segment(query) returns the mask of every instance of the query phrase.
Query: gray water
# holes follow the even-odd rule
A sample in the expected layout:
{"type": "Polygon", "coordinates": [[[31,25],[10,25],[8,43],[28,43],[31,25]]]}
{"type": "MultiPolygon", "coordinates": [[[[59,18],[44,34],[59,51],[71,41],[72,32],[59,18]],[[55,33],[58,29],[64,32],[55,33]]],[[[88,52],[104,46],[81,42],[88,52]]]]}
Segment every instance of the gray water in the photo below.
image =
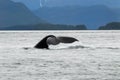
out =
{"type": "Polygon", "coordinates": [[[119,78],[120,72],[120,31],[1,31],[0,34],[0,80],[120,80],[120,76],[119,78]],[[78,39],[80,41],[70,44],[60,44],[56,46],[50,46],[50,50],[42,49],[37,49],[33,48],[35,44],[39,42],[41,39],[47,35],[52,35],[50,34],[57,36],[68,36],[73,37],[78,39]]]}

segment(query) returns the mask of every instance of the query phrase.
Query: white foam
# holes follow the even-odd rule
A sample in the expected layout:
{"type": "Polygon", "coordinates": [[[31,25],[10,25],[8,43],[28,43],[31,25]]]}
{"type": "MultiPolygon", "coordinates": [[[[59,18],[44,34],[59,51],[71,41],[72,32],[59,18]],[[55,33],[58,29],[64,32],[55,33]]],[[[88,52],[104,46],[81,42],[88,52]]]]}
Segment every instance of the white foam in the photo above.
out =
{"type": "Polygon", "coordinates": [[[120,49],[119,45],[118,47],[116,46],[108,46],[110,45],[104,46],[96,45],[92,44],[94,45],[84,44],[81,42],[76,42],[69,44],[61,43],[58,45],[49,45],[49,48],[52,49],[79,49],[83,48],[96,49],[120,49]]]}

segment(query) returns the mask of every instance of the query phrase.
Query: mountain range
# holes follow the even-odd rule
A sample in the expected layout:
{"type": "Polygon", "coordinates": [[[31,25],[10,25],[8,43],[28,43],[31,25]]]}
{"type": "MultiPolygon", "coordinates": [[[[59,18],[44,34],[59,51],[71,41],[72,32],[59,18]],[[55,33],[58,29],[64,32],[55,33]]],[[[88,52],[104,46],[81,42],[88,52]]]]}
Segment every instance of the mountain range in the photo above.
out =
{"type": "MultiPolygon", "coordinates": [[[[31,11],[30,8],[26,7],[27,6],[20,2],[15,2],[12,0],[0,0],[0,29],[6,29],[2,27],[4,27],[8,28],[10,25],[12,28],[23,29],[28,29],[29,25],[31,28],[32,29],[45,29],[43,28],[42,28],[41,24],[44,24],[44,27],[47,29],[46,25],[49,26],[53,26],[53,29],[55,26],[59,26],[63,25],[69,27],[66,25],[70,25],[74,26],[72,28],[77,25],[86,25],[88,29],[96,29],[100,26],[106,24],[110,22],[119,22],[120,20],[120,8],[111,8],[107,6],[103,5],[97,5],[87,6],[69,5],[68,7],[68,5],[60,4],[63,6],[51,6],[53,7],[47,6],[48,7],[43,6],[36,10],[31,11]],[[23,28],[18,28],[20,27],[25,27],[23,28]],[[49,24],[49,23],[53,23],[54,24],[49,24]],[[36,27],[36,28],[34,27],[35,25],[36,27]],[[37,25],[38,24],[40,25],[37,25]],[[31,25],[33,26],[30,26],[31,25]]],[[[65,2],[65,4],[68,0],[63,1],[64,0],[61,0],[61,3],[65,2]]],[[[50,0],[54,3],[60,1],[50,0]]],[[[70,1],[70,4],[72,1],[74,0],[69,0],[70,1]]],[[[21,0],[18,0],[18,1],[22,1],[21,0]]],[[[26,0],[22,0],[23,1],[25,1],[26,0]]],[[[48,0],[45,1],[48,2],[48,0]]],[[[86,0],[86,1],[90,2],[87,0],[86,0]]],[[[118,0],[114,1],[116,2],[118,0]]],[[[62,29],[64,28],[63,26],[62,29]]],[[[77,1],[79,0],[75,0],[77,1]]],[[[34,0],[33,2],[35,2],[34,0]]],[[[52,27],[48,27],[50,28],[52,27]]]]}
{"type": "Polygon", "coordinates": [[[71,6],[75,5],[86,6],[101,5],[103,5],[107,6],[111,8],[120,8],[120,0],[11,0],[17,2],[21,2],[25,4],[28,8],[34,10],[42,6],[40,6],[41,3],[43,7],[55,7],[62,6],[60,7],[66,6],[70,6],[71,4],[71,6]]]}
{"type": "MultiPolygon", "coordinates": [[[[54,7],[59,6],[68,6],[73,5],[71,6],[75,5],[86,6],[101,5],[105,5],[113,8],[114,7],[119,7],[120,9],[120,5],[118,4],[120,4],[120,0],[46,0],[47,1],[43,4],[46,6],[50,6],[54,7]]],[[[44,0],[42,0],[44,1],[46,1],[44,0]]]]}
{"type": "Polygon", "coordinates": [[[71,6],[55,7],[43,7],[38,9],[34,11],[35,14],[41,18],[51,23],[60,24],[69,24],[73,25],[84,24],[89,28],[87,29],[96,29],[100,26],[110,22],[120,21],[120,9],[112,8],[110,8],[104,5],[96,5],[92,6],[88,6],[86,7],[80,6],[71,6]]]}
{"type": "Polygon", "coordinates": [[[45,21],[39,18],[34,14],[33,15],[33,11],[32,13],[23,3],[17,3],[10,0],[0,0],[0,28],[3,27],[13,26],[18,25],[22,25],[33,24],[40,23],[44,23],[45,21]]]}

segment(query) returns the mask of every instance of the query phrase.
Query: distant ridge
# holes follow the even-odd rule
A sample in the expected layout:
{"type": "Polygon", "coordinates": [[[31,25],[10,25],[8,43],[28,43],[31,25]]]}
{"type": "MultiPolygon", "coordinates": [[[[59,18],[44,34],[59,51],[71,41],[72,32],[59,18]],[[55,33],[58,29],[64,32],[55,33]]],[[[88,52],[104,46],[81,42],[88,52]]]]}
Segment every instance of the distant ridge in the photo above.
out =
{"type": "Polygon", "coordinates": [[[98,30],[120,30],[120,22],[112,22],[108,23],[106,25],[102,26],[99,27],[98,30]]]}
{"type": "Polygon", "coordinates": [[[20,3],[16,3],[10,0],[0,0],[0,28],[3,27],[13,26],[17,25],[21,25],[34,24],[41,23],[45,23],[45,21],[39,18],[30,11],[24,4],[20,3]]]}
{"type": "Polygon", "coordinates": [[[48,23],[43,24],[41,23],[42,24],[30,25],[19,25],[8,27],[1,28],[0,30],[87,30],[87,27],[84,25],[75,25],[77,26],[73,25],[69,25],[57,24],[48,24],[50,23],[46,24],[48,23]]]}
{"type": "Polygon", "coordinates": [[[52,23],[59,24],[69,24],[73,25],[80,24],[84,24],[89,27],[87,28],[90,29],[96,29],[100,26],[110,22],[120,21],[120,17],[119,12],[120,9],[118,10],[113,9],[108,7],[104,5],[95,5],[93,6],[82,7],[80,6],[72,6],[56,7],[47,7],[39,8],[38,10],[34,11],[35,14],[40,17],[52,23]]]}
{"type": "MultiPolygon", "coordinates": [[[[57,7],[68,6],[73,5],[71,6],[75,5],[74,6],[76,5],[85,6],[100,5],[105,5],[111,8],[120,8],[120,0],[42,0],[43,2],[42,3],[43,7],[57,7]]],[[[34,10],[40,7],[40,3],[39,5],[40,0],[12,0],[16,2],[21,2],[28,6],[31,10],[34,10]]]]}

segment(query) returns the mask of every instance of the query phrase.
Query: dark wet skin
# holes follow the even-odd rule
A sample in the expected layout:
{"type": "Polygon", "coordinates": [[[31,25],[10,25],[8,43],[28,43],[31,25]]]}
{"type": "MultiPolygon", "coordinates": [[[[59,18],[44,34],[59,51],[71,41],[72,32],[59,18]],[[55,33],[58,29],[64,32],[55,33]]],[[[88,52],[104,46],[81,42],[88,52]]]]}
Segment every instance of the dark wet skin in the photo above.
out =
{"type": "Polygon", "coordinates": [[[39,42],[35,45],[35,48],[40,49],[49,49],[49,48],[50,43],[52,45],[56,45],[60,43],[60,42],[63,43],[71,43],[79,40],[76,39],[71,37],[56,37],[53,35],[49,35],[45,37],[39,42]],[[49,40],[47,39],[52,38],[49,40]],[[49,45],[48,45],[48,44],[49,44],[49,45]]]}

